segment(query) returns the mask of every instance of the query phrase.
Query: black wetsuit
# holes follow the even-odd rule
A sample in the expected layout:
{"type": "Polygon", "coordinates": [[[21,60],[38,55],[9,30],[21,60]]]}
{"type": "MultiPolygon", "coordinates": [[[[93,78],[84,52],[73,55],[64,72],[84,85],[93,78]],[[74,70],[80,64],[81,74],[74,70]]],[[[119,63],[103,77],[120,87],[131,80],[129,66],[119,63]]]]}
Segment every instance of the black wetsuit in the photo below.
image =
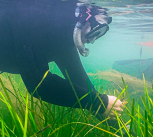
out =
{"type": "MultiPolygon", "coordinates": [[[[83,67],[79,57],[78,52],[74,44],[73,39],[73,32],[75,25],[77,21],[74,13],[76,6],[76,1],[63,2],[56,0],[30,0],[25,2],[25,0],[12,0],[5,2],[2,0],[0,2],[0,71],[12,73],[20,74],[29,92],[32,93],[37,85],[41,80],[47,70],[49,70],[48,63],[54,61],[57,65],[65,77],[64,79],[50,72],[37,90],[38,93],[42,100],[55,104],[63,106],[72,107],[77,101],[76,97],[68,80],[66,75],[65,70],[66,69],[71,80],[73,84],[75,90],[79,98],[89,92],[89,86],[91,89],[91,93],[80,101],[83,107],[88,109],[95,97],[97,92],[94,88],[87,75],[83,67]]],[[[108,103],[108,99],[107,95],[101,95],[100,96],[102,99],[107,108],[108,103]]],[[[98,98],[94,102],[95,110],[100,102],[98,98]]],[[[101,107],[100,112],[103,113],[105,108],[101,107]]],[[[78,104],[73,107],[79,108],[78,104]]],[[[37,93],[33,95],[37,97],[37,93]]]]}

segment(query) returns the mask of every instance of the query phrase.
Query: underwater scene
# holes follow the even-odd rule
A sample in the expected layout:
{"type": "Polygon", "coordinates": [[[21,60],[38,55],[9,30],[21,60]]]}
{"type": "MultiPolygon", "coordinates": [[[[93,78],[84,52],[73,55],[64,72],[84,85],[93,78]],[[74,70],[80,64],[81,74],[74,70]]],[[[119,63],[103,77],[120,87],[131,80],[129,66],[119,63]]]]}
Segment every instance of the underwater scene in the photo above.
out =
{"type": "MultiPolygon", "coordinates": [[[[0,78],[0,137],[153,137],[153,1],[151,0],[80,0],[79,3],[85,3],[85,5],[95,5],[103,8],[107,8],[107,15],[112,17],[112,21],[109,25],[109,31],[101,37],[97,38],[94,43],[88,42],[82,45],[90,50],[88,56],[84,57],[79,48],[81,48],[76,46],[80,54],[79,55],[81,61],[84,69],[97,92],[96,97],[100,99],[100,103],[94,112],[92,107],[96,107],[91,103],[91,107],[83,106],[81,101],[92,92],[92,90],[88,82],[89,92],[80,98],[77,94],[75,87],[68,72],[62,74],[62,72],[57,64],[53,61],[49,62],[49,70],[43,75],[32,93],[28,92],[28,88],[26,86],[26,82],[24,83],[21,75],[19,74],[8,73],[2,70],[0,78]],[[49,72],[65,79],[66,75],[78,102],[78,107],[67,105],[60,105],[45,101],[38,95],[36,99],[34,94],[35,94],[48,76],[49,72]],[[115,116],[115,120],[110,117],[105,117],[99,112],[104,103],[101,98],[100,93],[117,97],[108,114],[110,113],[118,99],[123,103],[123,111],[121,113],[113,109],[113,115],[115,116]]],[[[61,0],[64,4],[67,0],[61,0]]],[[[42,59],[40,54],[40,60],[42,59]]],[[[72,1],[76,0],[68,0],[72,1]]]]}

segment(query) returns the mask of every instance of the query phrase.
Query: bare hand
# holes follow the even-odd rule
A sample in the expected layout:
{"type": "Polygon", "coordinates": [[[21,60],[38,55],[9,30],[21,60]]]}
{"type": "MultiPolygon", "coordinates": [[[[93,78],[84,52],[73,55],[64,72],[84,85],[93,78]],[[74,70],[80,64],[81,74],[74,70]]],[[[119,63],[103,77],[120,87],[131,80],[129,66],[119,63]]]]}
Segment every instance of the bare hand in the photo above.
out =
{"type": "Polygon", "coordinates": [[[117,112],[118,116],[121,116],[121,114],[123,111],[124,106],[123,103],[118,99],[117,101],[117,97],[113,96],[109,96],[108,94],[108,105],[106,110],[103,114],[104,117],[110,117],[110,119],[115,120],[116,118],[115,110],[117,112]],[[115,104],[113,107],[114,102],[115,104]]]}

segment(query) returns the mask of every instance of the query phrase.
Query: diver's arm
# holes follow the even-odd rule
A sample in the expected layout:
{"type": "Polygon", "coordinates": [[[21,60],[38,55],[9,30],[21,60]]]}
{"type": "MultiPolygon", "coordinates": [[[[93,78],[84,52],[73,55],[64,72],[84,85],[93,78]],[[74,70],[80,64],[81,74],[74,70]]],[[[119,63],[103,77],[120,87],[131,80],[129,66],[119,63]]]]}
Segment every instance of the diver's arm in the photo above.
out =
{"type": "MultiPolygon", "coordinates": [[[[89,109],[91,105],[91,100],[94,100],[97,92],[92,88],[93,90],[91,95],[90,97],[87,82],[87,77],[85,72],[82,66],[80,68],[80,65],[82,65],[77,63],[81,61],[80,60],[75,47],[74,48],[70,50],[72,54],[77,55],[75,59],[66,60],[66,62],[60,58],[65,59],[72,58],[70,54],[70,57],[63,53],[65,51],[69,52],[69,48],[64,50],[61,45],[61,50],[56,50],[55,48],[56,54],[56,58],[57,58],[55,62],[60,66],[60,69],[63,68],[62,71],[65,71],[65,67],[70,75],[71,80],[74,84],[73,85],[79,99],[85,95],[85,94],[89,94],[87,96],[80,101],[81,105],[81,106],[77,103],[75,102],[78,102],[73,89],[69,81],[49,72],[45,79],[44,80],[38,88],[34,95],[34,97],[40,97],[44,101],[54,104],[62,106],[78,108],[82,107],[85,108],[89,109]],[[71,67],[66,67],[68,62],[71,67]],[[73,67],[73,63],[79,64],[78,65],[78,66],[74,65],[73,67]],[[71,76],[76,76],[76,78],[71,76]],[[61,62],[58,61],[60,60],[61,62]]],[[[27,88],[30,93],[34,93],[33,92],[43,77],[46,71],[49,70],[48,64],[49,63],[45,61],[45,57],[41,56],[40,52],[37,52],[40,54],[33,53],[32,55],[32,49],[28,46],[25,48],[21,46],[19,46],[17,51],[20,51],[18,55],[18,60],[20,71],[21,76],[27,88]]],[[[106,107],[107,107],[108,100],[107,95],[100,95],[106,107]]],[[[96,110],[99,106],[100,102],[97,98],[97,100],[95,100],[95,105],[96,103],[99,105],[95,106],[96,110]]],[[[102,114],[105,110],[104,107],[101,107],[100,111],[102,114]]],[[[34,50],[35,52],[38,50],[34,50]]],[[[38,44],[37,47],[39,47],[38,44]]]]}
{"type": "MultiPolygon", "coordinates": [[[[88,95],[84,101],[85,105],[88,103],[91,104],[95,98],[95,101],[93,105],[95,106],[95,111],[97,107],[98,108],[101,103],[98,97],[96,99],[96,97],[98,93],[94,88],[83,67],[79,56],[76,48],[72,46],[73,47],[66,48],[62,50],[62,46],[61,45],[61,49],[58,54],[59,55],[56,59],[55,61],[58,66],[62,72],[66,79],[67,79],[67,75],[65,71],[66,70],[70,79],[73,84],[74,88],[76,92],[79,97],[79,98],[86,94],[88,94],[88,95]],[[90,94],[88,93],[91,92],[90,94]],[[92,96],[92,101],[91,99],[92,96]]],[[[107,107],[108,102],[108,98],[107,95],[99,94],[104,104],[104,106],[101,106],[100,112],[103,113],[107,107]]],[[[69,96],[69,92],[75,92],[72,90],[68,91],[66,91],[67,96],[69,96]]],[[[64,80],[67,81],[69,80],[64,80]]]]}
{"type": "MultiPolygon", "coordinates": [[[[78,53],[76,49],[76,48],[71,47],[70,49],[65,50],[61,50],[62,52],[60,55],[64,54],[63,57],[58,57],[58,59],[56,61],[57,64],[63,73],[65,77],[67,77],[65,71],[66,70],[75,88],[75,86],[76,86],[75,90],[79,96],[83,94],[81,93],[85,94],[91,91],[91,93],[89,96],[92,95],[93,99],[96,97],[96,92],[97,93],[98,93],[94,88],[85,71],[80,60],[78,53]],[[79,85],[78,89],[77,86],[77,85],[79,85]],[[65,53],[63,52],[67,52],[67,54],[65,53]],[[83,87],[83,89],[80,88],[83,87]]],[[[118,113],[120,116],[120,114],[123,110],[123,106],[121,101],[114,96],[105,95],[101,94],[99,94],[101,99],[101,101],[98,99],[100,98],[96,98],[96,101],[92,104],[94,105],[92,106],[97,106],[93,110],[94,111],[96,111],[97,107],[101,104],[102,104],[101,102],[102,100],[106,108],[104,108],[103,106],[99,112],[100,115],[106,117],[111,117],[111,119],[115,119],[116,117],[115,113],[114,115],[114,111],[115,109],[118,113]],[[100,103],[96,105],[98,106],[95,105],[95,103],[100,103]],[[115,103],[113,102],[116,102],[114,106],[113,105],[115,103]],[[113,106],[113,108],[114,109],[111,109],[112,107],[113,106]],[[106,109],[106,112],[105,110],[106,109]]],[[[92,100],[88,97],[88,100],[85,101],[90,102],[92,100]]],[[[83,102],[85,103],[87,102],[83,102]]]]}
{"type": "MultiPolygon", "coordinates": [[[[49,72],[45,79],[44,80],[38,88],[34,95],[34,97],[39,98],[39,97],[44,101],[57,105],[68,107],[80,108],[82,105],[82,109],[83,108],[89,109],[91,105],[91,99],[90,95],[86,96],[85,98],[80,101],[81,105],[81,106],[76,102],[78,102],[74,92],[71,85],[70,85],[69,81],[62,78],[56,75],[49,72]]],[[[41,80],[44,74],[40,73],[40,74],[31,71],[31,73],[24,73],[26,72],[21,73],[22,78],[27,88],[30,93],[34,93],[33,92],[41,80]]],[[[82,87],[74,84],[73,85],[79,99],[89,92],[88,89],[82,87]]],[[[107,95],[100,96],[105,103],[107,106],[107,95]]],[[[92,96],[93,94],[92,98],[93,100],[96,95],[93,91],[92,96]]],[[[103,109],[105,108],[101,109],[101,113],[102,113],[106,110],[103,109]]],[[[94,106],[98,108],[99,104],[98,106],[94,106]]],[[[30,68],[29,71],[27,70],[29,72],[30,72],[30,68]]]]}

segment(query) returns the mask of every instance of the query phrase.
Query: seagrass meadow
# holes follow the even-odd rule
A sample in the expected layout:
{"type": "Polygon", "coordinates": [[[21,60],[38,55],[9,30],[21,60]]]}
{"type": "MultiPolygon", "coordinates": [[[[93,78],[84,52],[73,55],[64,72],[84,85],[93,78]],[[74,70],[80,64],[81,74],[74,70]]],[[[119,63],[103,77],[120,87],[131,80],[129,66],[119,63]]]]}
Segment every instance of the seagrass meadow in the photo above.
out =
{"type": "MultiPolygon", "coordinates": [[[[153,100],[152,102],[153,88],[152,83],[145,81],[145,77],[143,80],[138,81],[143,84],[137,84],[138,80],[136,80],[134,85],[134,78],[120,73],[112,70],[104,73],[102,72],[92,73],[88,74],[92,81],[96,80],[97,85],[95,85],[96,89],[101,93],[105,93],[114,95],[123,101],[129,102],[125,105],[124,111],[121,117],[116,114],[118,122],[120,129],[116,130],[104,123],[108,118],[99,121],[91,112],[81,108],[79,109],[70,108],[58,106],[51,104],[42,101],[41,98],[37,99],[32,97],[28,92],[22,81],[20,75],[14,75],[5,73],[1,74],[0,79],[0,136],[5,137],[104,137],[123,136],[123,132],[126,132],[129,137],[132,137],[132,131],[139,137],[153,137],[153,100]],[[115,85],[113,88],[112,84],[108,84],[108,90],[103,90],[98,81],[101,82],[102,80],[113,83],[115,85]],[[135,93],[130,93],[128,88],[135,90],[135,93]],[[105,76],[109,73],[109,77],[105,76]],[[140,89],[142,90],[140,96],[140,89]],[[139,94],[139,100],[137,95],[137,94],[139,94]],[[125,127],[128,125],[129,129],[125,127]],[[137,88],[139,92],[136,92],[137,88]]],[[[44,79],[48,72],[46,73],[38,85],[35,90],[36,90],[44,79]]],[[[56,68],[55,74],[61,75],[59,71],[56,68]]],[[[50,68],[51,70],[55,70],[56,66],[50,68]]]]}

